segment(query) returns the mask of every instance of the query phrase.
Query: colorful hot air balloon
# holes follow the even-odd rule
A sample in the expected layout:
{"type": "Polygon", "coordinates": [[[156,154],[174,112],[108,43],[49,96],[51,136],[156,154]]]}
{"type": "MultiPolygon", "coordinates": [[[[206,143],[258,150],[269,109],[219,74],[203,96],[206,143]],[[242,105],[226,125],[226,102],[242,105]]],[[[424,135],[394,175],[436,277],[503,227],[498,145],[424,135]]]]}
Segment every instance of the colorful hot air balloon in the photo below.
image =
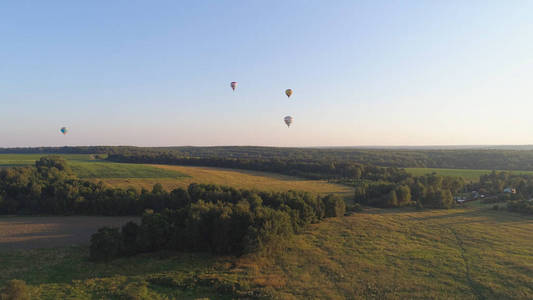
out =
{"type": "Polygon", "coordinates": [[[293,92],[292,89],[287,89],[285,92],[285,94],[288,96],[286,97],[290,97],[291,96],[293,92]]]}
{"type": "Polygon", "coordinates": [[[234,91],[237,86],[238,83],[236,82],[231,82],[231,84],[230,85],[233,90],[234,91]]]}
{"type": "Polygon", "coordinates": [[[64,135],[66,135],[68,131],[69,130],[65,127],[62,127],[60,130],[60,132],[64,135]]]}
{"type": "Polygon", "coordinates": [[[289,116],[286,116],[284,119],[284,121],[289,128],[290,126],[293,121],[293,117],[289,116]]]}

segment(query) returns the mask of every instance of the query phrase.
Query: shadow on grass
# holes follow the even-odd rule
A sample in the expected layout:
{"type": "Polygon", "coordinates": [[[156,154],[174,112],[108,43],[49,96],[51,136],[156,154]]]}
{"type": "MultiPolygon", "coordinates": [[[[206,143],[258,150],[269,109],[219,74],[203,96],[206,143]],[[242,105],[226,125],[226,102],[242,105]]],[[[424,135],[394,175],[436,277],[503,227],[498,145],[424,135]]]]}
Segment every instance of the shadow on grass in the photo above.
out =
{"type": "Polygon", "coordinates": [[[29,284],[70,284],[75,280],[85,280],[97,278],[108,278],[118,276],[150,276],[151,274],[178,273],[188,274],[203,273],[207,271],[216,269],[215,265],[219,262],[229,261],[230,257],[216,257],[207,253],[188,253],[169,251],[162,251],[154,253],[141,254],[130,257],[121,258],[108,262],[93,262],[89,260],[89,247],[64,247],[62,248],[21,250],[15,251],[0,251],[0,262],[3,266],[3,271],[0,275],[0,285],[14,278],[25,280],[29,284]]]}

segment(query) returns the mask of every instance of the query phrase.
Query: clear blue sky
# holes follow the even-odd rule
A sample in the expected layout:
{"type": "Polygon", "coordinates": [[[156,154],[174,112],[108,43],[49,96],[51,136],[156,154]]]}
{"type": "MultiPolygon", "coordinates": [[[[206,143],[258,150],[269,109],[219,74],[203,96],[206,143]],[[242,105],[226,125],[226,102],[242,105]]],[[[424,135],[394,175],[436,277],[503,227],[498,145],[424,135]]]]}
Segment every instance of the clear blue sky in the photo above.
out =
{"type": "Polygon", "coordinates": [[[508,144],[533,144],[533,1],[166,1],[13,1],[0,2],[0,147],[68,145],[128,145],[151,146],[178,145],[254,145],[301,146],[508,144]],[[282,122],[285,115],[294,116],[294,123],[289,129],[282,122]],[[294,94],[289,101],[282,92],[292,87],[294,94]],[[58,128],[68,126],[71,133],[62,137],[58,128]],[[230,81],[239,81],[237,92],[231,92],[230,81]]]}

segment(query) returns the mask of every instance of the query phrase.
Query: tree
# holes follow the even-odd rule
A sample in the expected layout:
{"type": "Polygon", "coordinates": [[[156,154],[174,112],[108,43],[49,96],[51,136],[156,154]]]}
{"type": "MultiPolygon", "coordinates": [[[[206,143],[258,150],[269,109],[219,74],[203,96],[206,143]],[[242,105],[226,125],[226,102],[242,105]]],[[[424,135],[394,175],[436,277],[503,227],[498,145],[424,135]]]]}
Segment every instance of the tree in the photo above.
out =
{"type": "Polygon", "coordinates": [[[167,218],[163,215],[159,213],[148,212],[143,214],[142,221],[139,231],[137,239],[137,244],[141,251],[152,251],[162,249],[164,245],[168,243],[170,239],[171,226],[167,218]]]}
{"type": "Polygon", "coordinates": [[[122,236],[117,228],[104,227],[99,229],[96,233],[91,236],[90,259],[94,261],[108,261],[118,256],[122,249],[122,236]]]}
{"type": "Polygon", "coordinates": [[[323,200],[325,208],[325,217],[334,217],[343,216],[345,212],[345,208],[346,209],[344,200],[339,197],[338,195],[330,194],[323,198],[323,200]]]}
{"type": "Polygon", "coordinates": [[[453,206],[453,197],[449,189],[444,189],[439,191],[439,207],[442,208],[449,208],[453,206]]]}
{"type": "Polygon", "coordinates": [[[411,192],[409,187],[405,185],[403,185],[399,187],[396,192],[397,197],[399,206],[403,206],[409,204],[411,201],[411,192]]]}
{"type": "Polygon", "coordinates": [[[41,157],[37,162],[36,160],[35,166],[39,174],[44,178],[52,178],[56,180],[60,179],[64,179],[68,178],[72,176],[72,171],[65,160],[61,157],[51,155],[53,156],[49,156],[41,157]]]}
{"type": "Polygon", "coordinates": [[[395,190],[391,190],[386,197],[386,206],[389,207],[397,207],[398,205],[398,199],[395,190]]]}
{"type": "Polygon", "coordinates": [[[139,225],[135,223],[130,221],[123,226],[121,232],[121,236],[123,243],[122,253],[128,255],[132,255],[138,252],[137,240],[139,233],[139,229],[140,231],[139,225]]]}

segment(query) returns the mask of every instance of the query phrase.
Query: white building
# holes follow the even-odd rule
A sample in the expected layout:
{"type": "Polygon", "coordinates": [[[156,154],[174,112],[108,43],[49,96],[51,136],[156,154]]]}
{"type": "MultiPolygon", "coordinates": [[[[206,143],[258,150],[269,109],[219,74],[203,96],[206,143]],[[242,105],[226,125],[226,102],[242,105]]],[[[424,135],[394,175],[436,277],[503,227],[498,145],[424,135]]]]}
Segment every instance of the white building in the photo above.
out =
{"type": "Polygon", "coordinates": [[[508,187],[506,188],[505,188],[503,192],[506,193],[516,194],[516,189],[508,187]]]}

